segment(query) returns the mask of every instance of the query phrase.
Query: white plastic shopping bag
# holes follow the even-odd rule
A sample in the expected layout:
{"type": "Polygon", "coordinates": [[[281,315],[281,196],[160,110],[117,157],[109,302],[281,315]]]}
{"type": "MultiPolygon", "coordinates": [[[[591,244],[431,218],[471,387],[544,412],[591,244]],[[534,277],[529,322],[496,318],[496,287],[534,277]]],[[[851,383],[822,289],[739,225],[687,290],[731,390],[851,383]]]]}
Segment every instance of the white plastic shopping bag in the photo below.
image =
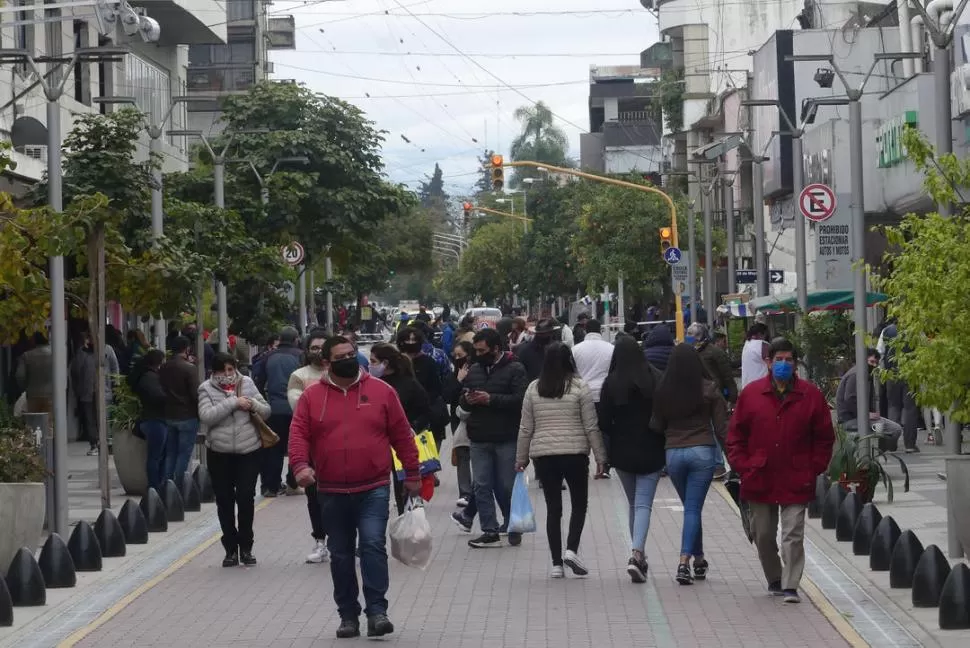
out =
{"type": "Polygon", "coordinates": [[[528,479],[524,471],[516,474],[515,480],[511,497],[510,518],[508,526],[508,533],[531,533],[536,531],[536,523],[535,516],[528,490],[528,479]]]}
{"type": "Polygon", "coordinates": [[[425,569],[430,562],[432,547],[432,534],[430,525],[425,514],[424,503],[422,499],[413,497],[408,500],[404,513],[389,523],[389,533],[391,544],[391,555],[396,559],[407,566],[425,569]]]}

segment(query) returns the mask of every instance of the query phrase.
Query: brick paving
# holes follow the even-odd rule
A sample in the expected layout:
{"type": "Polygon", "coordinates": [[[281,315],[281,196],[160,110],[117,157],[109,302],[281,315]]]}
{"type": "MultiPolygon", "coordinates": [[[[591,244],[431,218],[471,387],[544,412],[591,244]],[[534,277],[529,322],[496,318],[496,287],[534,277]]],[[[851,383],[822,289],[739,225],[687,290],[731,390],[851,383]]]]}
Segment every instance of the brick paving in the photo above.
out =
{"type": "MultiPolygon", "coordinates": [[[[539,490],[532,492],[541,532],[526,537],[521,547],[475,551],[466,547],[467,536],[448,521],[454,496],[453,471],[448,470],[428,513],[436,537],[433,563],[423,572],[391,562],[390,615],[397,629],[384,643],[402,647],[499,648],[518,646],[568,648],[601,646],[732,647],[783,646],[797,648],[849,645],[806,597],[801,605],[786,605],[766,594],[754,548],[744,538],[736,514],[719,494],[712,492],[705,508],[705,543],[711,570],[707,581],[683,588],[674,582],[683,512],[667,479],[657,493],[648,550],[650,572],[648,585],[632,585],[624,570],[628,554],[625,502],[617,480],[591,482],[590,512],[580,552],[592,574],[587,578],[548,579],[549,561],[543,529],[544,508],[539,490]]],[[[218,542],[141,596],[80,642],[79,646],[123,646],[292,647],[347,645],[354,641],[334,639],[337,622],[328,567],[303,563],[311,544],[303,497],[281,498],[256,514],[256,555],[260,562],[256,568],[222,569],[218,542]]]]}

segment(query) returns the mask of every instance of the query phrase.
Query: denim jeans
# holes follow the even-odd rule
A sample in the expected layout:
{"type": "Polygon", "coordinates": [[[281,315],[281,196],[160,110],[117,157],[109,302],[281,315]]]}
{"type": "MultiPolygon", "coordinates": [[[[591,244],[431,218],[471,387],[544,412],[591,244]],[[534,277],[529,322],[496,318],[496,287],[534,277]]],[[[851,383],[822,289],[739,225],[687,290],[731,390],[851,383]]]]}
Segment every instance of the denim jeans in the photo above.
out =
{"type": "Polygon", "coordinates": [[[386,614],[388,606],[386,595],[389,585],[389,573],[386,540],[389,512],[390,486],[383,486],[366,492],[346,494],[317,493],[331,558],[331,573],[334,589],[334,598],[341,619],[357,619],[361,612],[355,554],[359,535],[360,565],[366,615],[386,614]]]}
{"type": "Polygon", "coordinates": [[[644,553],[651,520],[653,503],[660,478],[660,472],[645,474],[639,474],[631,473],[617,469],[617,473],[629,504],[629,524],[632,550],[644,553]]]}
{"type": "Polygon", "coordinates": [[[501,529],[495,509],[496,500],[503,515],[504,525],[508,523],[512,489],[515,477],[516,441],[498,442],[473,442],[471,444],[471,460],[477,509],[482,533],[498,533],[501,529]]]}
{"type": "Polygon", "coordinates": [[[199,428],[199,419],[188,419],[186,420],[170,420],[166,421],[168,428],[168,435],[165,464],[165,478],[174,480],[176,484],[180,484],[183,475],[188,469],[195,446],[199,428]]]}
{"type": "Polygon", "coordinates": [[[713,478],[716,461],[716,445],[666,449],[667,472],[684,506],[684,519],[682,535],[681,554],[699,557],[703,556],[702,509],[713,478]]]}
{"type": "MultiPolygon", "coordinates": [[[[272,447],[261,449],[262,461],[260,476],[261,490],[276,493],[281,490],[283,482],[282,473],[285,455],[288,446],[289,430],[293,415],[287,414],[272,414],[267,421],[268,426],[279,436],[280,442],[272,447]]],[[[287,485],[295,486],[295,481],[289,469],[286,476],[287,485]]]]}
{"type": "Polygon", "coordinates": [[[158,419],[140,420],[139,425],[144,435],[147,446],[147,463],[146,467],[148,486],[160,491],[166,479],[166,461],[168,430],[168,426],[164,420],[158,419]]]}

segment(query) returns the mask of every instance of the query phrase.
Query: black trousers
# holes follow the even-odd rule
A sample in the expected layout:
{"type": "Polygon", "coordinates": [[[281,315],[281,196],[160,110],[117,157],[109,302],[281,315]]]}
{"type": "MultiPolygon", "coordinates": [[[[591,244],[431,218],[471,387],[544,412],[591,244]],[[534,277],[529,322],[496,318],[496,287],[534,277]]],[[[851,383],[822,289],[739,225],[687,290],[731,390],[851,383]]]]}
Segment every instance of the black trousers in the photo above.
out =
{"type": "Polygon", "coordinates": [[[207,465],[211,476],[222,534],[222,543],[227,551],[251,551],[254,541],[253,523],[256,481],[260,471],[261,450],[245,454],[222,453],[207,449],[207,465]]]}
{"type": "Polygon", "coordinates": [[[316,540],[325,540],[326,536],[325,529],[323,523],[322,508],[320,505],[315,483],[305,488],[308,511],[311,523],[312,537],[316,540]]]}
{"type": "Polygon", "coordinates": [[[578,550],[587,512],[588,496],[589,460],[587,455],[554,455],[535,458],[534,462],[537,477],[546,487],[542,490],[547,510],[546,529],[553,565],[562,565],[562,541],[561,520],[563,512],[562,495],[561,489],[549,486],[566,481],[571,502],[571,513],[568,528],[566,548],[574,552],[578,550]]]}
{"type": "MultiPolygon", "coordinates": [[[[280,442],[272,447],[262,449],[261,454],[260,482],[262,492],[271,491],[275,493],[281,490],[283,482],[282,469],[288,446],[289,428],[293,416],[286,414],[272,414],[267,421],[268,426],[279,436],[280,442]]],[[[295,489],[296,483],[292,471],[288,469],[286,476],[286,484],[295,489]]]]}

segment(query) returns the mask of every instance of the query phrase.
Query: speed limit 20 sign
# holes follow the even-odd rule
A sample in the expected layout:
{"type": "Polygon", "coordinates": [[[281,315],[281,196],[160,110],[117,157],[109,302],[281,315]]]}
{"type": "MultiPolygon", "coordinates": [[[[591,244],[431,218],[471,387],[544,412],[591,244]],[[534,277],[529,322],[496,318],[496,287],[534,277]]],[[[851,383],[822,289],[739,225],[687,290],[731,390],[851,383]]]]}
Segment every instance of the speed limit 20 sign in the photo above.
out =
{"type": "Polygon", "coordinates": [[[295,241],[281,247],[281,254],[284,262],[291,266],[298,266],[305,260],[305,248],[299,243],[295,241]]]}

